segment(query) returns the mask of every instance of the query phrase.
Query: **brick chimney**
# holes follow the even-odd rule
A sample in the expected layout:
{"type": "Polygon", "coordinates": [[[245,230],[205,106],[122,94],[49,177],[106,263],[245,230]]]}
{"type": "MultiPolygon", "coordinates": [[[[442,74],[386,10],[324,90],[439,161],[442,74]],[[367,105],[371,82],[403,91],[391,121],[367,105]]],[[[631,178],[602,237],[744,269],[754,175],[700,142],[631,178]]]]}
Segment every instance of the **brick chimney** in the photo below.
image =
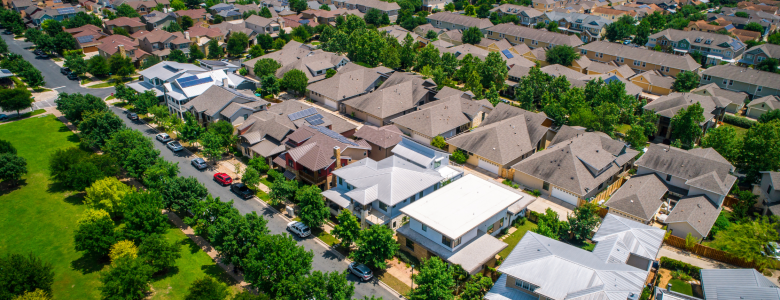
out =
{"type": "Polygon", "coordinates": [[[336,157],[336,162],[335,169],[340,169],[341,167],[341,160],[340,147],[336,146],[333,148],[335,159],[336,157]]]}
{"type": "Polygon", "coordinates": [[[124,45],[120,45],[116,48],[118,48],[118,52],[122,57],[126,57],[126,53],[125,50],[124,45]]]}

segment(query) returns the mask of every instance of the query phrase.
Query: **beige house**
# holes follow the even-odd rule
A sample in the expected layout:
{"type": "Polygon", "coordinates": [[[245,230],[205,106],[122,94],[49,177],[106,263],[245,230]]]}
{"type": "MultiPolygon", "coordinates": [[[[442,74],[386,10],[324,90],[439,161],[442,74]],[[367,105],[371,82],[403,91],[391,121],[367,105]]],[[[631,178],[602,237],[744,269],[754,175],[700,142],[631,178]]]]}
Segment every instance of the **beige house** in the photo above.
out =
{"type": "Polygon", "coordinates": [[[391,120],[415,111],[417,107],[431,101],[437,85],[430,79],[425,79],[420,76],[409,73],[399,72],[395,72],[372,93],[362,95],[342,102],[344,109],[344,113],[353,117],[364,121],[369,124],[380,127],[389,124],[391,120]]]}
{"type": "Polygon", "coordinates": [[[492,22],[486,18],[482,19],[449,12],[439,12],[428,16],[427,17],[428,23],[434,26],[434,27],[449,30],[457,29],[464,30],[472,27],[476,27],[483,31],[487,28],[493,26],[492,22]]]}
{"type": "Polygon", "coordinates": [[[487,38],[495,40],[505,39],[510,43],[514,45],[524,43],[531,49],[542,48],[549,48],[556,45],[566,45],[574,47],[584,44],[577,36],[557,33],[515,25],[511,23],[505,23],[487,28],[485,36],[487,38]]]}
{"type": "Polygon", "coordinates": [[[613,61],[628,65],[633,69],[639,72],[657,70],[661,74],[670,76],[674,76],[683,71],[691,71],[696,72],[701,66],[689,55],[677,55],[645,49],[604,41],[599,41],[579,46],[581,55],[586,55],[589,59],[601,62],[608,62],[613,61]]]}
{"type": "Polygon", "coordinates": [[[648,71],[636,75],[630,78],[631,82],[641,87],[644,92],[657,95],[667,95],[673,92],[673,85],[675,78],[667,76],[663,76],[660,72],[656,70],[648,71]]]}

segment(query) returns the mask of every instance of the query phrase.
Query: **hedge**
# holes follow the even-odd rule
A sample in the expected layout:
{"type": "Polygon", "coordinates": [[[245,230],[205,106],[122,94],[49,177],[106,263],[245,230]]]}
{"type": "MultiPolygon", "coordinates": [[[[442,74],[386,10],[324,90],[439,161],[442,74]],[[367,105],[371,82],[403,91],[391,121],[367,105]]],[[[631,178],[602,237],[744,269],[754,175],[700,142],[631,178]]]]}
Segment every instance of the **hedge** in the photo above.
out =
{"type": "Polygon", "coordinates": [[[755,124],[757,123],[757,122],[744,117],[739,117],[731,115],[726,114],[724,117],[723,122],[736,126],[744,128],[749,129],[755,124]]]}
{"type": "Polygon", "coordinates": [[[694,278],[694,279],[701,280],[700,276],[700,272],[701,268],[692,265],[687,263],[666,257],[660,257],[660,267],[664,268],[675,271],[674,270],[683,272],[694,278]]]}

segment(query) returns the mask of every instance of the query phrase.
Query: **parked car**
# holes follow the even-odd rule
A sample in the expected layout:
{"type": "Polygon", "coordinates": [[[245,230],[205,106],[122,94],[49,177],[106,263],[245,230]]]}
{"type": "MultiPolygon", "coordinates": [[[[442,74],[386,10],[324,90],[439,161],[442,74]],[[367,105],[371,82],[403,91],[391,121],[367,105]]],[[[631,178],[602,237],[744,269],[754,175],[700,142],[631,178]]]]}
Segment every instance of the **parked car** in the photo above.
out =
{"type": "Polygon", "coordinates": [[[5,114],[0,114],[0,121],[7,120],[9,119],[9,116],[5,114]]]}
{"type": "MultiPolygon", "coordinates": [[[[66,75],[70,74],[73,72],[68,68],[61,68],[61,74],[66,75]]],[[[37,52],[36,54],[38,54],[37,52]]]]}
{"type": "Polygon", "coordinates": [[[167,143],[167,147],[171,150],[175,152],[177,152],[183,150],[183,146],[177,141],[172,141],[167,143]]]}
{"type": "Polygon", "coordinates": [[[215,173],[213,177],[215,181],[224,186],[230,185],[233,182],[231,177],[225,173],[215,173]]]}
{"type": "Polygon", "coordinates": [[[13,33],[13,32],[9,30],[5,30],[3,33],[3,34],[8,35],[12,35],[13,33]]]}
{"type": "Polygon", "coordinates": [[[207,165],[206,161],[202,158],[199,157],[192,160],[191,159],[191,164],[195,167],[200,170],[204,169],[208,166],[207,165]]]}
{"type": "Polygon", "coordinates": [[[39,49],[36,49],[32,52],[37,55],[45,53],[42,51],[44,50],[39,49]]]}
{"type": "Polygon", "coordinates": [[[157,135],[156,134],[156,139],[161,142],[166,143],[170,142],[172,140],[168,134],[166,133],[161,133],[157,135]]]}
{"type": "Polygon", "coordinates": [[[135,113],[129,113],[128,115],[128,119],[133,120],[137,120],[139,119],[137,114],[135,113]]]}
{"type": "Polygon", "coordinates": [[[623,43],[624,45],[628,45],[631,44],[632,40],[628,39],[624,40],[623,43]]]}
{"type": "Polygon", "coordinates": [[[231,190],[240,197],[244,199],[249,199],[253,197],[253,192],[243,183],[235,183],[231,185],[231,190]]]}
{"type": "Polygon", "coordinates": [[[287,230],[291,231],[293,233],[302,238],[304,238],[310,235],[311,233],[310,228],[301,222],[299,221],[293,221],[287,224],[287,230]]]}
{"type": "Polygon", "coordinates": [[[74,73],[70,73],[66,75],[69,80],[78,80],[80,79],[79,76],[74,73]]]}
{"type": "Polygon", "coordinates": [[[367,281],[371,279],[373,276],[372,272],[366,265],[355,262],[353,262],[349,264],[348,268],[349,272],[353,274],[363,281],[367,281]]]}
{"type": "Polygon", "coordinates": [[[47,59],[49,58],[47,54],[43,53],[45,54],[40,54],[36,56],[36,59],[47,59]]]}

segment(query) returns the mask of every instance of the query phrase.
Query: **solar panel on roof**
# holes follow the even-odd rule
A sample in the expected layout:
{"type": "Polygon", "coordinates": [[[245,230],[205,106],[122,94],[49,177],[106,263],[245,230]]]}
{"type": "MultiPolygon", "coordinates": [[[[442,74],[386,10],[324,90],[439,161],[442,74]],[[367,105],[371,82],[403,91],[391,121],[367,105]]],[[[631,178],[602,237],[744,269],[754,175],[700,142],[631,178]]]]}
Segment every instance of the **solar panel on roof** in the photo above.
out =
{"type": "Polygon", "coordinates": [[[182,88],[185,88],[210,82],[214,82],[213,81],[210,77],[205,77],[207,78],[202,78],[195,80],[188,81],[182,84],[183,83],[179,83],[182,88]]]}
{"type": "Polygon", "coordinates": [[[321,119],[315,119],[317,120],[310,121],[306,120],[312,125],[320,125],[324,123],[326,123],[321,119]]]}
{"type": "Polygon", "coordinates": [[[319,126],[309,126],[317,130],[321,133],[326,135],[327,136],[337,140],[342,143],[347,144],[354,146],[360,146],[349,139],[340,134],[325,127],[319,126]]]}
{"type": "Polygon", "coordinates": [[[299,119],[307,117],[312,115],[317,114],[317,112],[315,108],[310,108],[287,115],[289,116],[288,117],[291,121],[295,121],[299,119]]]}
{"type": "Polygon", "coordinates": [[[198,78],[198,77],[194,75],[192,76],[180,78],[177,80],[180,84],[183,83],[194,80],[197,80],[198,78]]]}
{"type": "Polygon", "coordinates": [[[508,58],[509,59],[513,58],[513,54],[507,50],[503,50],[501,51],[504,55],[504,56],[508,58]]]}
{"type": "Polygon", "coordinates": [[[13,73],[9,70],[5,69],[0,69],[0,72],[7,74],[11,74],[13,73]]]}
{"type": "Polygon", "coordinates": [[[67,8],[61,8],[57,9],[57,12],[60,14],[64,14],[75,13],[75,8],[69,7],[67,8]]]}
{"type": "Polygon", "coordinates": [[[77,41],[80,43],[87,43],[93,41],[93,35],[86,35],[88,36],[83,36],[77,37],[77,41]]]}
{"type": "Polygon", "coordinates": [[[320,114],[316,114],[305,118],[306,121],[311,123],[311,122],[315,120],[321,119],[324,117],[320,114]]]}

